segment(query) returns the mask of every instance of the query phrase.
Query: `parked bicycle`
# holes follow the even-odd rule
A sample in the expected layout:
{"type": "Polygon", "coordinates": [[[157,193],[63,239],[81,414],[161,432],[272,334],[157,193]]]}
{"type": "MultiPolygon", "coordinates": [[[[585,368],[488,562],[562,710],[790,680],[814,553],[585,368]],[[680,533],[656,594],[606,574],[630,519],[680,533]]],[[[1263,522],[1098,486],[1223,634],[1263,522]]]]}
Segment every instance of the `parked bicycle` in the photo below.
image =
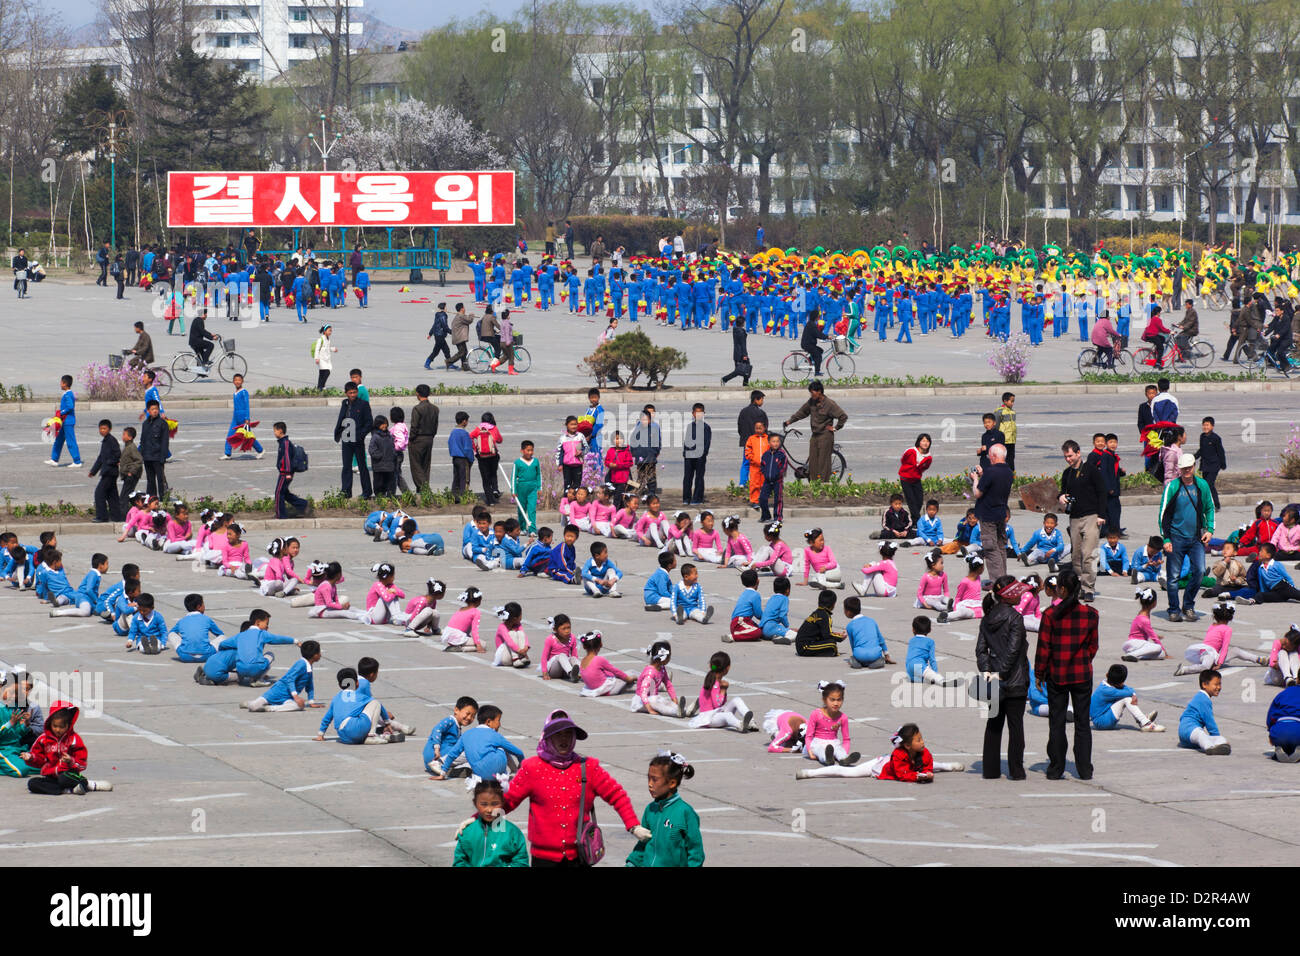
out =
{"type": "MultiPolygon", "coordinates": [[[[205,368],[200,362],[197,355],[190,350],[176,354],[171,366],[172,378],[183,384],[190,384],[201,378],[210,379],[211,365],[205,368]]],[[[232,382],[235,375],[247,375],[247,362],[235,349],[235,340],[231,338],[224,338],[219,340],[224,353],[215,363],[216,374],[225,382],[232,382]]]]}
{"type": "Polygon", "coordinates": [[[1133,371],[1133,356],[1126,350],[1115,347],[1108,360],[1102,353],[1100,347],[1092,344],[1080,351],[1077,364],[1080,377],[1087,373],[1099,374],[1130,375],[1133,371]]]}
{"type": "MultiPolygon", "coordinates": [[[[782,440],[781,445],[793,470],[796,480],[802,480],[808,477],[806,457],[802,459],[796,458],[790,443],[790,438],[802,438],[803,433],[800,429],[788,428],[780,433],[782,440]]],[[[833,482],[841,482],[848,468],[840,446],[837,441],[833,446],[831,456],[831,467],[829,480],[833,482]]]]}
{"type": "Polygon", "coordinates": [[[1206,368],[1213,362],[1215,355],[1214,346],[1206,340],[1198,339],[1190,343],[1186,352],[1181,348],[1176,339],[1171,337],[1159,362],[1156,361],[1156,349],[1151,346],[1140,348],[1133,353],[1132,362],[1135,372],[1142,373],[1148,368],[1163,369],[1170,368],[1179,373],[1190,373],[1199,368],[1206,368]]]}
{"type": "MultiPolygon", "coordinates": [[[[854,377],[856,370],[855,360],[848,353],[847,337],[837,336],[832,340],[832,349],[823,356],[823,375],[832,381],[854,377]]],[[[796,384],[806,382],[813,377],[816,370],[808,351],[797,350],[790,353],[783,359],[781,367],[783,380],[796,384]]]]}

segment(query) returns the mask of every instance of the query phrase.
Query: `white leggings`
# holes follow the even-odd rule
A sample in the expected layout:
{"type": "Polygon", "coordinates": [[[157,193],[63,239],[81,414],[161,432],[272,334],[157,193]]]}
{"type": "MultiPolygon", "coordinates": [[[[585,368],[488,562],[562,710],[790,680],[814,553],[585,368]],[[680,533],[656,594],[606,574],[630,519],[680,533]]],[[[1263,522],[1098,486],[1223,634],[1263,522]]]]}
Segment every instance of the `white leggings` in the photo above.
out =
{"type": "Polygon", "coordinates": [[[722,555],[716,548],[708,547],[697,549],[695,556],[699,561],[716,564],[722,564],[722,555]]]}
{"type": "Polygon", "coordinates": [[[654,603],[645,604],[646,610],[670,610],[671,606],[671,598],[667,597],[662,597],[657,599],[654,603]]]}
{"type": "Polygon", "coordinates": [[[241,580],[249,580],[250,576],[246,568],[242,565],[233,567],[223,565],[219,571],[219,575],[224,576],[231,576],[241,580]]]}
{"type": "Polygon", "coordinates": [[[750,559],[743,555],[737,554],[731,557],[725,562],[726,566],[735,569],[742,569],[748,566],[750,559]]]}
{"type": "MultiPolygon", "coordinates": [[[[889,756],[881,756],[850,767],[831,765],[804,770],[803,777],[849,778],[878,777],[890,760],[889,756]]],[[[933,761],[933,769],[935,773],[956,771],[958,763],[933,761]]]]}
{"type": "Polygon", "coordinates": [[[843,589],[845,585],[842,576],[841,570],[838,566],[822,572],[814,572],[810,573],[809,578],[810,583],[829,589],[843,589]]]}
{"type": "Polygon", "coordinates": [[[1131,715],[1140,726],[1148,723],[1149,719],[1130,699],[1126,699],[1117,701],[1111,705],[1110,709],[1113,715],[1118,719],[1122,719],[1125,712],[1131,715]]]}
{"type": "Polygon", "coordinates": [[[295,608],[312,607],[315,605],[314,593],[301,593],[295,595],[289,602],[290,606],[295,608]]]}
{"type": "Polygon", "coordinates": [[[616,538],[627,539],[632,539],[636,537],[634,529],[630,526],[624,525],[619,525],[611,527],[611,536],[616,538]]]}
{"type": "Polygon", "coordinates": [[[592,529],[594,533],[606,537],[612,537],[612,523],[608,521],[592,522],[592,529]]]}
{"type": "Polygon", "coordinates": [[[1277,657],[1277,664],[1270,668],[1264,683],[1274,686],[1284,686],[1287,679],[1296,679],[1300,673],[1300,653],[1294,652],[1290,653],[1279,650],[1277,657]]]}
{"type": "Polygon", "coordinates": [[[192,552],[194,547],[194,542],[191,540],[180,540],[176,541],[169,541],[164,544],[163,551],[170,554],[188,554],[192,552]]]}
{"type": "Polygon", "coordinates": [[[647,524],[646,535],[638,537],[639,542],[644,546],[652,546],[660,550],[665,549],[666,539],[666,533],[662,523],[663,522],[647,524]]]}
{"type": "Polygon", "coordinates": [[[706,618],[706,612],[702,609],[694,609],[686,613],[687,619],[695,621],[702,624],[707,623],[706,618]]]}
{"type": "Polygon", "coordinates": [[[693,728],[727,728],[739,731],[743,725],[743,719],[746,713],[751,713],[741,698],[735,697],[729,697],[721,706],[715,709],[701,712],[689,720],[689,726],[693,728]]]}
{"type": "Polygon", "coordinates": [[[329,609],[321,605],[315,605],[309,612],[309,617],[325,619],[348,619],[368,623],[370,619],[366,611],[348,609],[329,609]]]}
{"type": "Polygon", "coordinates": [[[402,612],[399,600],[395,598],[389,601],[377,601],[369,611],[369,622],[374,625],[392,624],[398,626],[407,624],[407,616],[402,612]]]}
{"type": "Polygon", "coordinates": [[[436,629],[439,627],[439,616],[435,608],[425,606],[409,619],[406,625],[409,630],[418,630],[426,626],[436,629]]]}
{"type": "Polygon", "coordinates": [[[292,697],[288,700],[280,704],[270,705],[262,695],[248,703],[247,710],[258,712],[282,712],[297,711],[301,709],[292,697]]]}
{"type": "Polygon", "coordinates": [[[1225,737],[1215,735],[1211,735],[1204,727],[1197,727],[1189,733],[1190,741],[1201,750],[1205,751],[1211,748],[1228,742],[1225,737]]]}
{"type": "Polygon", "coordinates": [[[949,598],[939,595],[926,595],[918,597],[913,606],[921,610],[926,608],[938,611],[943,611],[948,609],[949,603],[949,598]]]}
{"type": "Polygon", "coordinates": [[[66,597],[60,596],[55,598],[56,609],[50,611],[50,617],[90,617],[92,613],[92,605],[87,601],[80,601],[74,605],[70,603],[66,597]]]}
{"type": "Polygon", "coordinates": [[[922,672],[922,679],[920,683],[940,685],[944,683],[944,677],[932,668],[927,665],[922,672]]]}
{"type": "Polygon", "coordinates": [[[470,634],[462,630],[456,628],[450,627],[443,629],[442,637],[444,645],[450,646],[461,647],[472,646],[474,642],[470,634]]]}
{"type": "Polygon", "coordinates": [[[514,631],[508,632],[509,641],[501,643],[496,649],[493,662],[494,666],[513,666],[517,660],[526,659],[528,648],[527,640],[521,628],[514,631]],[[510,642],[516,645],[512,647],[510,642]]]}
{"type": "MultiPolygon", "coordinates": [[[[1027,555],[1027,563],[1031,565],[1038,564],[1045,564],[1049,562],[1048,551],[1038,548],[1036,548],[1027,555]]],[[[1071,553],[1071,546],[1069,542],[1065,540],[1061,553],[1051,560],[1055,560],[1059,566],[1069,560],[1071,553]]]]}
{"type": "Polygon", "coordinates": [[[586,697],[595,697],[610,696],[622,693],[633,688],[635,681],[625,681],[615,677],[609,677],[602,684],[595,688],[589,688],[585,686],[580,690],[580,695],[586,697]]]}
{"type": "MultiPolygon", "coordinates": [[[[658,715],[675,718],[679,717],[678,702],[674,700],[665,693],[661,692],[648,699],[649,703],[658,715]]],[[[631,708],[633,712],[648,712],[644,703],[638,695],[631,701],[631,708]]]]}
{"type": "Polygon", "coordinates": [[[259,586],[259,592],[264,596],[277,596],[287,597],[291,595],[297,590],[299,581],[292,579],[286,580],[274,579],[264,579],[259,586]]]}
{"type": "Polygon", "coordinates": [[[573,520],[572,523],[582,532],[590,533],[593,529],[593,525],[590,519],[586,517],[582,517],[573,520]]]}
{"type": "Polygon", "coordinates": [[[1026,631],[1037,632],[1040,630],[1041,620],[1040,616],[1030,615],[1022,615],[1023,623],[1026,631]]]}
{"type": "Polygon", "coordinates": [[[832,750],[832,759],[836,761],[845,759],[849,756],[848,752],[839,741],[826,738],[820,738],[806,744],[806,751],[814,757],[819,763],[826,764],[826,751],[829,746],[832,750]]]}
{"type": "Polygon", "coordinates": [[[883,572],[873,572],[865,577],[859,592],[863,596],[893,597],[897,596],[897,587],[886,583],[883,572]]]}
{"type": "MultiPolygon", "coordinates": [[[[1185,658],[1184,673],[1197,673],[1215,667],[1219,655],[1218,651],[1204,643],[1196,643],[1189,646],[1185,652],[1185,658]]],[[[1225,666],[1229,661],[1238,660],[1253,664],[1259,664],[1259,655],[1247,651],[1241,648],[1230,646],[1224,658],[1225,666]]]]}
{"type": "Polygon", "coordinates": [[[756,567],[759,563],[771,561],[775,550],[767,543],[758,548],[755,552],[750,566],[761,573],[770,572],[780,576],[788,576],[793,568],[791,564],[778,559],[769,566],[763,567],[756,567]]]}
{"type": "Polygon", "coordinates": [[[619,580],[612,575],[606,578],[597,580],[583,580],[583,586],[586,593],[594,597],[606,595],[619,596],[618,589],[619,580]]]}
{"type": "Polygon", "coordinates": [[[976,618],[982,610],[982,601],[978,599],[968,599],[957,603],[952,610],[948,612],[948,621],[971,619],[976,618]]]}
{"type": "Polygon", "coordinates": [[[579,668],[579,662],[577,658],[566,655],[557,655],[549,660],[547,667],[547,673],[553,678],[568,679],[571,672],[579,668]]]}
{"type": "Polygon", "coordinates": [[[694,557],[694,550],[689,540],[685,537],[669,539],[666,547],[678,556],[687,557],[694,557]]]}
{"type": "Polygon", "coordinates": [[[1121,649],[1123,655],[1131,656],[1141,660],[1159,660],[1165,656],[1165,649],[1158,643],[1142,639],[1133,638],[1125,641],[1121,649]]]}

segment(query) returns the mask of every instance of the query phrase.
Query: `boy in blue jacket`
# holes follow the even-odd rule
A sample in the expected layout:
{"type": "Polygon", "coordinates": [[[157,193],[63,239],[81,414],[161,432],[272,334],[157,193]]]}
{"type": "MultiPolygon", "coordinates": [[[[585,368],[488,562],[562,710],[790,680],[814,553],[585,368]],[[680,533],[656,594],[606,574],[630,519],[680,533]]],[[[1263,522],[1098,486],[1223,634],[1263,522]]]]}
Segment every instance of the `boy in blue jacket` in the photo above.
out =
{"type": "Polygon", "coordinates": [[[1123,576],[1130,576],[1130,561],[1126,547],[1120,540],[1120,532],[1118,528],[1107,527],[1105,531],[1105,541],[1101,544],[1098,575],[1123,576]]]}
{"type": "Polygon", "coordinates": [[[1146,716],[1137,706],[1136,693],[1124,684],[1129,672],[1123,664],[1114,664],[1109,667],[1104,681],[1095,690],[1091,698],[1090,715],[1092,726],[1099,730],[1115,729],[1124,713],[1130,714],[1137,722],[1142,732],[1163,732],[1165,728],[1155,722],[1156,711],[1146,716]]]}
{"type": "Polygon", "coordinates": [[[670,573],[676,566],[675,555],[669,552],[661,552],[658,556],[659,567],[650,575],[643,588],[644,609],[651,612],[671,609],[673,584],[670,573]]]}
{"type": "Polygon", "coordinates": [[[452,496],[458,502],[469,490],[470,469],[474,459],[473,445],[467,429],[469,418],[468,413],[462,410],[455,414],[455,426],[448,435],[448,450],[453,470],[453,479],[451,489],[452,496]]]}
{"type": "Polygon", "coordinates": [[[279,645],[300,644],[298,640],[290,637],[273,634],[268,631],[270,616],[267,611],[256,609],[250,612],[249,620],[242,625],[239,634],[224,639],[218,646],[217,650],[237,649],[237,671],[241,684],[249,686],[268,686],[267,674],[275,658],[274,654],[265,650],[266,645],[279,645]]]}
{"type": "Polygon", "coordinates": [[[722,639],[723,643],[755,641],[761,637],[762,602],[758,590],[758,572],[753,569],[747,569],[741,572],[741,581],[743,588],[732,610],[728,632],[723,634],[722,639]]]}
{"type": "Polygon", "coordinates": [[[495,535],[490,554],[490,560],[494,567],[500,567],[510,570],[519,570],[523,565],[524,545],[519,541],[520,528],[518,520],[513,517],[499,523],[501,532],[495,535]]]}
{"type": "Polygon", "coordinates": [[[467,560],[474,561],[479,557],[487,558],[494,543],[494,538],[490,532],[491,522],[491,515],[484,510],[474,510],[471,522],[464,527],[462,533],[462,555],[467,560]]]}
{"type": "Polygon", "coordinates": [[[127,650],[140,650],[146,654],[154,655],[160,653],[166,642],[167,625],[162,615],[155,610],[155,601],[150,593],[139,593],[135,600],[136,611],[132,618],[128,632],[127,650]]]}
{"type": "Polygon", "coordinates": [[[622,597],[617,584],[624,574],[608,555],[608,550],[605,544],[599,541],[591,543],[590,550],[591,556],[582,568],[581,576],[584,588],[589,595],[596,599],[607,595],[616,598],[622,597]]]}
{"type": "Polygon", "coordinates": [[[682,625],[689,619],[706,625],[714,614],[713,605],[705,605],[702,587],[698,582],[698,570],[694,564],[684,564],[681,570],[681,580],[673,589],[671,597],[671,610],[678,624],[682,625]]]}
{"type": "Polygon", "coordinates": [[[771,640],[774,644],[791,645],[797,632],[791,628],[788,621],[790,584],[788,577],[778,576],[773,581],[773,596],[769,598],[764,608],[761,621],[761,629],[762,637],[771,640]]]}
{"type": "Polygon", "coordinates": [[[579,535],[579,530],[574,524],[569,524],[564,527],[563,541],[552,549],[547,569],[548,576],[557,581],[568,584],[578,584],[578,569],[576,565],[576,554],[575,545],[579,535]]]}
{"type": "Polygon", "coordinates": [[[400,743],[405,741],[406,734],[394,725],[391,716],[381,702],[373,698],[369,681],[359,677],[356,668],[344,667],[336,675],[340,690],[333,698],[321,721],[316,741],[323,741],[331,722],[335,725],[339,742],[351,745],[400,743]]]}
{"type": "Polygon", "coordinates": [[[529,545],[522,557],[520,566],[519,577],[524,577],[530,575],[539,575],[545,572],[550,560],[550,554],[553,544],[553,531],[548,527],[543,527],[538,530],[536,540],[529,545]]]}
{"type": "Polygon", "coordinates": [[[252,712],[277,711],[292,711],[324,706],[314,702],[314,687],[312,666],[320,660],[320,644],[314,640],[302,641],[300,649],[301,657],[266,693],[251,701],[241,703],[241,707],[252,712]]]}
{"type": "Polygon", "coordinates": [[[209,635],[221,638],[225,635],[212,619],[206,615],[204,598],[195,592],[186,596],[184,603],[187,613],[172,626],[167,646],[175,649],[179,660],[188,663],[202,663],[216,652],[209,635]]]}
{"type": "Polygon", "coordinates": [[[368,307],[368,291],[370,287],[370,278],[368,273],[363,267],[356,275],[354,283],[355,288],[360,292],[360,307],[364,309],[368,307]]]}
{"type": "Polygon", "coordinates": [[[872,618],[862,615],[860,598],[851,595],[843,602],[843,610],[848,621],[846,631],[851,646],[850,667],[877,669],[896,662],[888,655],[887,646],[878,625],[872,618]]]}
{"type": "MultiPolygon", "coordinates": [[[[464,729],[473,723],[478,710],[478,702],[470,696],[460,696],[451,714],[439,721],[430,733],[422,753],[425,769],[433,775],[455,776],[460,768],[442,762],[443,755],[449,752],[459,739],[464,729]]],[[[458,760],[453,762],[465,766],[463,751],[458,760]]]]}
{"type": "Polygon", "coordinates": [[[126,636],[130,631],[137,609],[136,602],[140,593],[140,582],[136,579],[132,579],[125,582],[122,590],[114,600],[110,610],[112,625],[115,634],[119,636],[126,636]]]}
{"type": "Polygon", "coordinates": [[[55,438],[50,458],[46,463],[50,465],[58,465],[65,443],[71,459],[71,467],[80,468],[82,463],[75,435],[76,418],[75,413],[75,395],[72,390],[74,380],[71,375],[62,375],[60,382],[61,392],[58,411],[58,417],[63,421],[55,438]]]}
{"type": "Polygon", "coordinates": [[[1188,704],[1179,720],[1179,737],[1180,745],[1197,748],[1208,755],[1229,755],[1232,747],[1220,733],[1214,718],[1212,698],[1219,696],[1222,686],[1222,675],[1217,669],[1211,668],[1199,673],[1200,689],[1188,704]]]}
{"type": "MultiPolygon", "coordinates": [[[[442,757],[444,766],[451,766],[460,755],[464,754],[472,774],[479,779],[493,779],[513,769],[524,757],[522,750],[505,738],[499,731],[503,714],[501,709],[494,705],[485,705],[478,709],[478,726],[465,731],[442,757]],[[511,764],[510,757],[515,757],[515,764],[511,764]]],[[[446,779],[446,774],[435,774],[433,779],[446,779]]]]}
{"type": "Polygon", "coordinates": [[[1020,554],[1022,562],[1027,566],[1046,563],[1052,573],[1056,572],[1058,564],[1066,559],[1070,553],[1070,546],[1057,527],[1057,515],[1049,513],[1044,516],[1042,527],[1035,531],[1020,554]]]}

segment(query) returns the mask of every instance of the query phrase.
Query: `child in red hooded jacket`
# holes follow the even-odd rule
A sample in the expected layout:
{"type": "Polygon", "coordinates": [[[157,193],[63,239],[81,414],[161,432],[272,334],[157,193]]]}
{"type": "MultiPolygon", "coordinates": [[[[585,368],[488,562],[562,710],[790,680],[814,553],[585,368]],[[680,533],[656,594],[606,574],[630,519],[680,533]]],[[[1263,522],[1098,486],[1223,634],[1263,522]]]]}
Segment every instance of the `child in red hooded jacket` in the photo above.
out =
{"type": "Polygon", "coordinates": [[[30,793],[49,795],[71,793],[82,795],[92,790],[112,791],[112,782],[88,780],[83,774],[88,762],[88,754],[84,742],[75,732],[74,727],[79,715],[79,708],[65,701],[56,701],[52,707],[43,731],[32,744],[30,751],[19,755],[28,765],[39,770],[39,775],[29,778],[28,785],[30,793]]]}

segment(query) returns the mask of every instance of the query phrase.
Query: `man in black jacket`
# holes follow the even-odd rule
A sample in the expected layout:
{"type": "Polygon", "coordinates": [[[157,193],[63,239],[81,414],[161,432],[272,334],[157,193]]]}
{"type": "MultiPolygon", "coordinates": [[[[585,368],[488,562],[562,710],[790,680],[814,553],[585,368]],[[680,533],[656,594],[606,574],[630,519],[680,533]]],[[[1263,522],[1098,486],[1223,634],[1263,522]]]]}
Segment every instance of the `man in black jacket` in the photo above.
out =
{"type": "Polygon", "coordinates": [[[432,446],[438,432],[439,416],[439,409],[437,405],[429,401],[430,389],[428,385],[422,383],[416,387],[417,401],[410,414],[408,447],[412,480],[414,487],[418,490],[429,485],[432,446]]]}
{"type": "Polygon", "coordinates": [[[119,474],[118,467],[121,455],[120,445],[112,433],[112,424],[109,419],[100,420],[101,447],[98,455],[88,473],[89,477],[99,476],[99,480],[94,493],[95,513],[94,523],[104,523],[122,520],[121,506],[117,488],[119,474]]]}
{"type": "Polygon", "coordinates": [[[292,445],[287,436],[287,424],[281,420],[273,424],[273,432],[277,441],[277,453],[276,457],[278,478],[274,497],[276,517],[281,520],[290,517],[289,508],[295,508],[300,516],[308,516],[312,510],[309,502],[291,493],[290,486],[294,476],[293,464],[292,445]]]}
{"type": "Polygon", "coordinates": [[[147,406],[147,416],[140,426],[139,450],[143,463],[147,484],[146,490],[151,495],[156,495],[160,500],[166,495],[165,463],[168,455],[169,429],[166,420],[160,415],[160,406],[157,400],[150,400],[147,406]]]}
{"type": "Polygon", "coordinates": [[[749,377],[752,373],[752,365],[749,359],[747,345],[747,334],[745,326],[746,319],[742,308],[739,313],[733,317],[732,331],[733,345],[733,371],[721,378],[721,384],[726,385],[728,381],[736,377],[741,377],[743,386],[748,387],[749,377]]]}
{"type": "Polygon", "coordinates": [[[451,354],[447,344],[447,339],[451,332],[445,302],[439,302],[437,306],[433,323],[425,340],[434,339],[434,345],[424,364],[424,369],[431,369],[431,363],[440,352],[444,357],[447,370],[452,370],[451,354]]]}
{"type": "Polygon", "coordinates": [[[704,501],[704,475],[711,443],[711,427],[704,421],[705,409],[703,403],[695,403],[692,410],[693,419],[683,431],[684,476],[683,483],[683,505],[702,505],[704,501]]]}
{"type": "Polygon", "coordinates": [[[1069,439],[1061,447],[1068,467],[1061,475],[1059,500],[1062,507],[1070,516],[1069,531],[1072,567],[1082,583],[1080,600],[1092,602],[1097,574],[1095,556],[1099,546],[1100,530],[1106,521],[1107,487],[1101,472],[1096,466],[1084,460],[1078,443],[1069,439]]]}
{"type": "Polygon", "coordinates": [[[814,365],[814,376],[820,378],[822,372],[822,363],[823,351],[819,345],[819,338],[818,331],[820,316],[820,310],[814,309],[809,312],[801,334],[800,343],[800,348],[809,354],[810,358],[814,365]]]}
{"type": "Polygon", "coordinates": [[[198,313],[192,317],[188,334],[188,343],[198,359],[201,370],[197,373],[202,376],[207,376],[211,363],[211,355],[215,346],[214,342],[220,340],[220,336],[214,333],[207,332],[202,314],[198,313]]]}
{"type": "Polygon", "coordinates": [[[356,382],[349,382],[345,387],[345,398],[341,405],[334,433],[334,440],[341,445],[342,457],[341,488],[344,499],[352,497],[352,468],[355,460],[360,479],[362,497],[369,500],[372,496],[371,479],[365,456],[365,440],[374,426],[369,403],[360,399],[356,382]]]}
{"type": "Polygon", "coordinates": [[[754,424],[761,421],[766,428],[768,424],[768,417],[762,406],[766,396],[761,390],[753,390],[750,395],[750,403],[738,414],[737,425],[740,447],[742,451],[742,458],[739,481],[740,487],[748,487],[750,462],[744,456],[744,449],[748,440],[754,433],[754,424]]]}

